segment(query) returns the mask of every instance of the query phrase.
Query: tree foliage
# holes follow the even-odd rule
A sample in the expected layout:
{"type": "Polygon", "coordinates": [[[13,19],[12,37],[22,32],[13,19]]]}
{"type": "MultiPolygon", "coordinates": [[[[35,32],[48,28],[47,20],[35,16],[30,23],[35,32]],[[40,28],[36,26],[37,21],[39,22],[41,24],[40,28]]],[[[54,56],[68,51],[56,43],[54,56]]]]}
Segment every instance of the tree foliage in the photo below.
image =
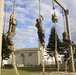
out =
{"type": "MultiPolygon", "coordinates": [[[[65,52],[62,54],[64,54],[65,62],[69,56],[69,48],[67,43],[66,42],[64,46],[65,48],[65,52]]],[[[72,47],[74,59],[76,58],[76,46],[73,42],[72,44],[72,47]]]]}
{"type": "MultiPolygon", "coordinates": [[[[64,56],[64,61],[66,61],[69,57],[69,43],[67,42],[61,41],[58,36],[56,32],[57,38],[57,50],[59,54],[63,54],[64,56]]],[[[47,48],[49,49],[48,52],[49,50],[49,55],[52,56],[54,56],[55,52],[55,28],[54,25],[51,29],[50,35],[49,38],[47,48]]],[[[74,53],[74,59],[76,59],[76,43],[75,45],[72,41],[72,45],[71,43],[72,47],[72,49],[74,53]]]]}
{"type": "MultiPolygon", "coordinates": [[[[49,47],[49,54],[52,50],[54,53],[55,49],[55,28],[54,25],[51,29],[50,36],[49,37],[49,41],[47,47],[48,49],[49,47]]],[[[56,32],[57,38],[57,49],[58,53],[63,53],[65,48],[65,44],[66,45],[63,41],[62,43],[61,40],[59,38],[57,33],[56,32]]]]}
{"type": "Polygon", "coordinates": [[[3,33],[2,38],[2,61],[4,59],[8,59],[9,58],[12,51],[9,49],[7,43],[5,39],[5,35],[3,33]]]}
{"type": "Polygon", "coordinates": [[[76,60],[76,44],[74,44],[74,57],[76,60]]]}

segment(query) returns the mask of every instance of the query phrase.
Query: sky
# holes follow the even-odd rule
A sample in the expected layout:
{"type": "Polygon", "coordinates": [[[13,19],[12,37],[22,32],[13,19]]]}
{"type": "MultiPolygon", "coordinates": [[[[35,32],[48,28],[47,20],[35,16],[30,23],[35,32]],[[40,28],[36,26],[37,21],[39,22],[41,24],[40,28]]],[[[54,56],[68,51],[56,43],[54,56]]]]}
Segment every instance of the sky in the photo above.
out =
{"type": "MultiPolygon", "coordinates": [[[[16,35],[14,36],[13,41],[17,49],[22,48],[31,48],[36,47],[34,48],[38,47],[38,41],[37,28],[35,26],[37,17],[38,19],[39,17],[39,0],[16,0],[15,14],[15,18],[17,21],[16,35]]],[[[51,20],[51,16],[53,13],[52,4],[52,0],[41,0],[41,14],[44,18],[43,26],[45,30],[45,34],[46,46],[48,43],[49,37],[52,26],[54,26],[54,25],[51,20]]],[[[76,0],[58,0],[65,8],[69,10],[69,16],[70,26],[71,34],[71,38],[74,43],[76,43],[76,25],[75,27],[76,21],[75,21],[76,19],[76,13],[75,8],[76,10],[75,6],[76,8],[76,0]]],[[[58,18],[58,23],[56,25],[57,34],[59,35],[59,38],[62,42],[62,33],[64,32],[64,28],[65,22],[63,21],[62,10],[55,2],[55,8],[56,14],[58,18]]],[[[9,31],[8,30],[9,24],[9,18],[13,10],[13,8],[14,0],[5,0],[5,5],[6,3],[7,7],[4,7],[4,11],[6,12],[6,19],[5,23],[6,27],[5,28],[5,32],[9,31]]]]}

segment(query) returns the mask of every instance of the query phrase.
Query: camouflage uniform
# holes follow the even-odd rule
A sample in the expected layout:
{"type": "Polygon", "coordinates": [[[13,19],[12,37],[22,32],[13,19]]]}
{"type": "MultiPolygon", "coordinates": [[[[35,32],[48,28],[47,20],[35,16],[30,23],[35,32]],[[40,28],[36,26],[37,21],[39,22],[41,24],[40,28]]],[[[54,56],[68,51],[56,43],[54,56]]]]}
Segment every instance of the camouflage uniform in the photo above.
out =
{"type": "Polygon", "coordinates": [[[57,23],[58,21],[58,19],[56,15],[56,13],[55,11],[53,15],[52,13],[52,21],[53,23],[57,23]]]}
{"type": "Polygon", "coordinates": [[[68,40],[68,33],[64,31],[62,35],[63,35],[63,41],[69,44],[72,44],[72,41],[70,40],[68,40]]]}
{"type": "Polygon", "coordinates": [[[15,34],[15,30],[16,30],[17,23],[16,19],[13,18],[13,13],[10,17],[9,26],[9,31],[7,33],[7,37],[6,38],[8,45],[13,46],[11,45],[15,45],[14,44],[12,40],[15,34]]]}
{"type": "Polygon", "coordinates": [[[8,45],[13,45],[14,44],[12,40],[15,35],[15,33],[16,25],[13,25],[12,23],[12,28],[11,29],[12,31],[8,33],[7,37],[8,45]]]}
{"type": "Polygon", "coordinates": [[[38,36],[41,44],[45,49],[45,35],[44,30],[42,25],[42,21],[44,20],[37,19],[39,20],[36,24],[36,26],[38,30],[38,36]]]}

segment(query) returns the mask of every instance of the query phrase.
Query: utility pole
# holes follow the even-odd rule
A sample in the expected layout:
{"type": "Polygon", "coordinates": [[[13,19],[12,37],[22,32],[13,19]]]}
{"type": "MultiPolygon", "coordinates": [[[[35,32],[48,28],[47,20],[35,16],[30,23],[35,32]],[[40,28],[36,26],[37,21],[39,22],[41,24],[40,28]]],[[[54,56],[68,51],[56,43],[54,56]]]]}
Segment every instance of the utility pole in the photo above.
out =
{"type": "MultiPolygon", "coordinates": [[[[70,28],[69,15],[69,13],[67,9],[62,6],[62,4],[59,4],[61,3],[57,0],[53,0],[64,10],[66,20],[66,24],[68,36],[68,40],[71,41],[71,37],[70,28]]],[[[73,52],[71,42],[69,45],[69,56],[71,56],[71,57],[69,61],[69,70],[72,72],[76,71],[75,70],[74,63],[73,52]]]]}
{"type": "Polygon", "coordinates": [[[4,11],[3,13],[4,9],[4,0],[0,0],[0,70],[1,68],[1,58],[2,46],[2,31],[3,19],[4,11]]]}

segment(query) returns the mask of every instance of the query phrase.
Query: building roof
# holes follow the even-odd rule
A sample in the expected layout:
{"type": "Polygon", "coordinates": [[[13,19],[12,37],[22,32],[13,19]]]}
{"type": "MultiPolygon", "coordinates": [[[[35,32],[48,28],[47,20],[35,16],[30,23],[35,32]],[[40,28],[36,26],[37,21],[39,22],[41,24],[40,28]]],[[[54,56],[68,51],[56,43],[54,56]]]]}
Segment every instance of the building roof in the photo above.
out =
{"type": "MultiPolygon", "coordinates": [[[[14,52],[18,52],[29,51],[41,51],[41,48],[20,48],[22,49],[18,49],[14,52]]],[[[47,52],[47,50],[44,51],[47,52]]]]}
{"type": "Polygon", "coordinates": [[[34,50],[32,51],[36,50],[34,51],[39,50],[41,49],[37,48],[22,48],[20,49],[15,50],[18,51],[25,51],[29,50],[31,51],[34,50]]]}

